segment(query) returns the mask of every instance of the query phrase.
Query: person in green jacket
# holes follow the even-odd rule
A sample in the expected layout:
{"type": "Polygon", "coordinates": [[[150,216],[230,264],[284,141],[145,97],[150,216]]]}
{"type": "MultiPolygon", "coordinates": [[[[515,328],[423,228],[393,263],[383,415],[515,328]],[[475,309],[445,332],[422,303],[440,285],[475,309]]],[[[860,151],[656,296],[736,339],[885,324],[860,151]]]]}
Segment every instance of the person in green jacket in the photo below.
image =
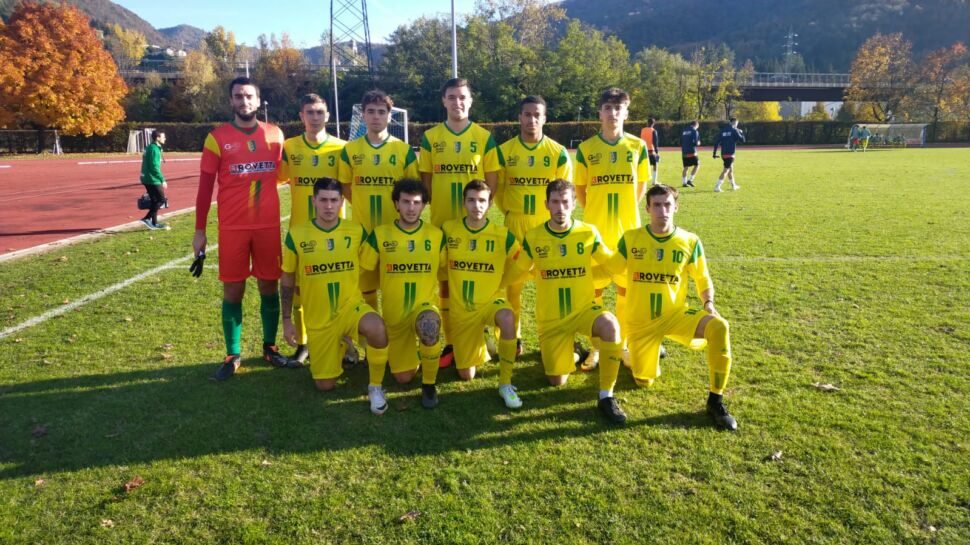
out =
{"type": "Polygon", "coordinates": [[[152,142],[147,146],[143,156],[140,180],[151,199],[152,206],[141,220],[150,230],[162,229],[167,230],[168,226],[157,222],[157,210],[168,202],[164,193],[167,188],[167,183],[161,171],[162,153],[162,146],[165,142],[166,138],[164,131],[156,130],[151,135],[152,142]]]}

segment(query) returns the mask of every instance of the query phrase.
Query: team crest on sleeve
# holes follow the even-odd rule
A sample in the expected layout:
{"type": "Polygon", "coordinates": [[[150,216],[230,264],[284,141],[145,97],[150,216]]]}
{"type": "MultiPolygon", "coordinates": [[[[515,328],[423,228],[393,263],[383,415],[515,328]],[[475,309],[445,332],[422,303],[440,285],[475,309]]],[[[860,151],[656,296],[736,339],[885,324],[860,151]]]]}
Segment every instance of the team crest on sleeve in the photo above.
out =
{"type": "Polygon", "coordinates": [[[412,239],[408,239],[407,244],[408,252],[413,252],[415,249],[415,241],[412,239]]]}
{"type": "Polygon", "coordinates": [[[662,249],[657,249],[656,252],[656,260],[658,261],[662,261],[663,259],[664,254],[664,250],[662,249]]]}
{"type": "Polygon", "coordinates": [[[611,151],[610,154],[610,162],[612,163],[616,163],[618,159],[618,153],[615,151],[611,151]]]}
{"type": "Polygon", "coordinates": [[[566,244],[559,244],[559,252],[560,256],[564,256],[563,257],[567,255],[567,248],[566,244]]]}
{"type": "Polygon", "coordinates": [[[456,154],[461,152],[461,141],[456,141],[454,144],[454,151],[456,154]]]}
{"type": "Polygon", "coordinates": [[[313,167],[315,167],[319,166],[319,161],[320,157],[317,155],[313,155],[311,161],[313,167]]]}
{"type": "Polygon", "coordinates": [[[380,154],[374,154],[372,157],[372,163],[375,167],[376,166],[380,165],[381,159],[381,158],[380,154]]]}
{"type": "Polygon", "coordinates": [[[251,139],[247,141],[247,148],[248,148],[250,152],[255,152],[257,148],[256,143],[254,140],[251,139]]]}
{"type": "Polygon", "coordinates": [[[330,252],[331,251],[333,250],[335,246],[334,239],[328,237],[327,242],[327,248],[330,252]]]}

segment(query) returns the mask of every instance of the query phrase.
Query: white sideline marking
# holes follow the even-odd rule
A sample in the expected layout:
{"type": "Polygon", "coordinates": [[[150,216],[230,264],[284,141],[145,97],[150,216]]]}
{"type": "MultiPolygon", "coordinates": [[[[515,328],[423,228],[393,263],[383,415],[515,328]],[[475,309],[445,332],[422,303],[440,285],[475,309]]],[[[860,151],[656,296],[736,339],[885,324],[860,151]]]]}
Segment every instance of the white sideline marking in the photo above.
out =
{"type": "MultiPolygon", "coordinates": [[[[122,289],[136,282],[166,270],[185,267],[177,265],[181,262],[186,262],[194,258],[193,253],[189,255],[175,259],[110,286],[69,303],[55,308],[40,315],[29,319],[22,323],[0,331],[0,340],[25,329],[42,323],[50,319],[64,314],[88,303],[104,297],[122,289]]],[[[215,244],[206,247],[207,255],[218,249],[219,245],[215,244]]],[[[291,217],[288,215],[281,218],[281,225],[291,217]]],[[[218,267],[216,266],[206,265],[206,269],[218,267]]]]}
{"type": "Polygon", "coordinates": [[[0,169],[11,168],[13,167],[10,165],[0,165],[0,169]]]}
{"type": "MultiPolygon", "coordinates": [[[[89,161],[78,161],[77,165],[92,165],[115,164],[124,164],[141,163],[142,159],[133,159],[129,160],[111,160],[89,161]]],[[[164,162],[195,161],[199,161],[201,158],[174,158],[170,159],[164,159],[164,162]]]]}

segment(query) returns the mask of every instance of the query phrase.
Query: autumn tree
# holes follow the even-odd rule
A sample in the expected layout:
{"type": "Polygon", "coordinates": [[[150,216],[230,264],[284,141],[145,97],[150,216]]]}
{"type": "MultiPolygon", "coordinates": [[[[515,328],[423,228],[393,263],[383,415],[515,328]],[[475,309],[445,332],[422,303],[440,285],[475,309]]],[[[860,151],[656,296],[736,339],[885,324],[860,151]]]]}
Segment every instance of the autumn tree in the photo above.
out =
{"type": "Polygon", "coordinates": [[[879,121],[886,121],[891,113],[899,114],[902,106],[904,106],[913,86],[913,63],[911,57],[912,44],[903,38],[901,33],[885,35],[878,33],[864,42],[857,52],[850,69],[850,84],[846,91],[846,100],[867,103],[872,110],[872,117],[879,121]]]}
{"type": "Polygon", "coordinates": [[[270,105],[277,119],[287,121],[298,119],[299,105],[299,98],[311,89],[311,81],[306,59],[301,51],[295,47],[288,35],[284,32],[278,40],[273,34],[269,39],[260,36],[261,51],[255,65],[254,75],[261,88],[261,98],[270,105]]]}
{"type": "Polygon", "coordinates": [[[735,103],[733,111],[733,115],[745,121],[781,121],[782,117],[780,113],[781,106],[779,102],[750,102],[743,101],[735,103]]]}
{"type": "Polygon", "coordinates": [[[802,119],[813,121],[826,121],[831,119],[828,113],[824,102],[816,102],[808,114],[806,114],[802,119]]]}
{"type": "Polygon", "coordinates": [[[216,26],[211,32],[207,33],[204,39],[208,52],[215,63],[217,72],[223,77],[227,77],[233,74],[237,60],[238,48],[235,39],[234,33],[221,26],[216,26]]]}
{"type": "Polygon", "coordinates": [[[7,25],[0,30],[0,109],[9,124],[59,129],[66,134],[104,134],[125,117],[121,102],[127,90],[110,55],[95,34],[87,17],[77,8],[64,4],[25,2],[17,5],[7,25]]]}
{"type": "Polygon", "coordinates": [[[547,0],[476,0],[475,16],[482,18],[488,22],[503,22],[511,28],[516,39],[521,45],[534,51],[552,45],[556,27],[560,22],[566,19],[565,9],[556,3],[552,3],[547,0]]]}
{"type": "Polygon", "coordinates": [[[925,101],[932,110],[932,120],[935,128],[942,115],[945,118],[958,117],[960,101],[959,92],[960,88],[959,81],[954,76],[963,65],[964,67],[969,59],[967,47],[963,43],[959,42],[949,47],[930,52],[919,66],[919,81],[923,84],[925,101]]]}
{"type": "Polygon", "coordinates": [[[146,53],[147,41],[144,35],[136,30],[123,29],[119,24],[109,24],[105,43],[120,71],[130,70],[137,66],[146,53]]]}

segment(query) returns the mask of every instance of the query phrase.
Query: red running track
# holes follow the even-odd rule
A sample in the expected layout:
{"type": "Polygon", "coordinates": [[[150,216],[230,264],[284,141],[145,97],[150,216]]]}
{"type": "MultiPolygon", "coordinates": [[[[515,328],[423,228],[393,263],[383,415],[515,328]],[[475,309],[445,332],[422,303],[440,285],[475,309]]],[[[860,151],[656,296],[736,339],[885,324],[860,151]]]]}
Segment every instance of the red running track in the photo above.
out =
{"type": "MultiPolygon", "coordinates": [[[[136,199],[144,192],[139,180],[141,160],[138,155],[121,157],[39,160],[0,160],[0,256],[16,251],[105,229],[140,219],[145,213],[136,209],[136,199]]],[[[180,154],[167,157],[161,168],[168,183],[167,194],[170,208],[160,213],[194,207],[199,175],[199,155],[180,154]]]]}

